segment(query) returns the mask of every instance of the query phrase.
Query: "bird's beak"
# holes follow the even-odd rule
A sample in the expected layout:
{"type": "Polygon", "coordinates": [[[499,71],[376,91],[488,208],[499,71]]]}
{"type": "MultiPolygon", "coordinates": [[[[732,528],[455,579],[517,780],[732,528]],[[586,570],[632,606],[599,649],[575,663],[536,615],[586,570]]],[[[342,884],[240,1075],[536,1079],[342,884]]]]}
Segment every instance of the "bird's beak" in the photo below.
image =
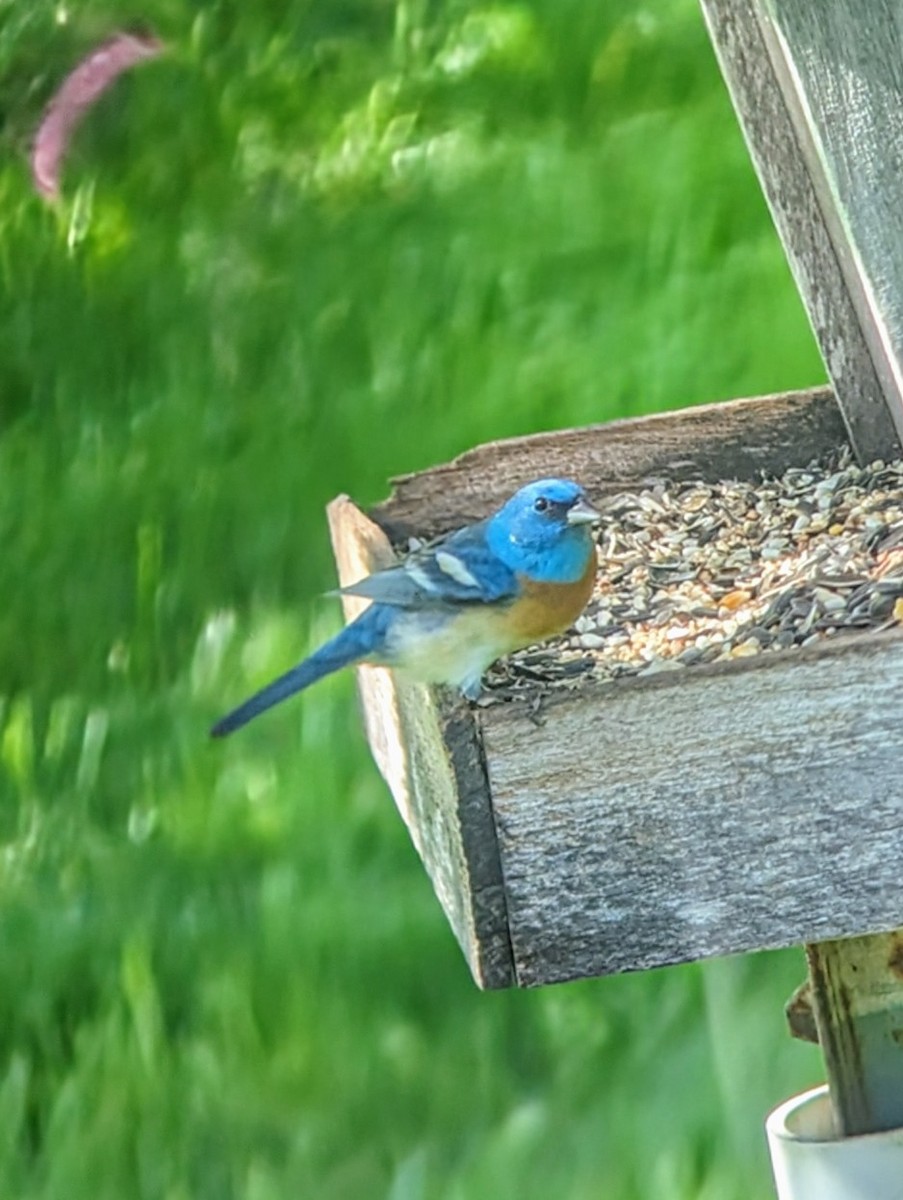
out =
{"type": "Polygon", "coordinates": [[[584,499],[580,498],[568,509],[566,518],[569,525],[574,525],[589,524],[597,522],[601,519],[600,513],[595,509],[584,499]]]}

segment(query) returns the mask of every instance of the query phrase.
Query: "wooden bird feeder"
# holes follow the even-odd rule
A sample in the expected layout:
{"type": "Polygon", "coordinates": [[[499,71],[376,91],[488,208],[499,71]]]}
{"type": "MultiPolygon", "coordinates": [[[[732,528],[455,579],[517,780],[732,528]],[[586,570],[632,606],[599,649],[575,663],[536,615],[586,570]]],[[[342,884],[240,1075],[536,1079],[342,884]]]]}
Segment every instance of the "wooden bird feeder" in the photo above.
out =
{"type": "MultiPolygon", "coordinates": [[[[449,692],[407,682],[382,669],[364,668],[358,675],[369,742],[479,986],[529,986],[801,943],[809,952],[811,999],[794,1009],[794,1027],[821,1040],[841,1133],[903,1126],[903,931],[903,787],[903,631],[899,627],[759,657],[577,688],[550,695],[538,725],[524,703],[474,707],[449,692]]],[[[639,487],[647,477],[756,480],[850,444],[860,462],[899,457],[903,414],[903,55],[899,14],[887,0],[701,0],[704,14],[758,171],[829,370],[834,387],[744,400],[491,444],[397,483],[391,498],[366,516],[346,497],[332,502],[328,516],[343,585],[390,562],[392,542],[436,534],[486,515],[522,483],[547,474],[579,478],[594,499],[639,487]]]]}

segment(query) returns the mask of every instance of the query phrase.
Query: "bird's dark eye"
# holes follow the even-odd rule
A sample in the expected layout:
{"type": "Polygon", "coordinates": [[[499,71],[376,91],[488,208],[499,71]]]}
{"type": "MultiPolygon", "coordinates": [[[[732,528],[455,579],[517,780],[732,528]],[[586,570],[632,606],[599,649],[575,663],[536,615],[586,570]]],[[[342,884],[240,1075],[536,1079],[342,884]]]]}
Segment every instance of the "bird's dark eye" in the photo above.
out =
{"type": "Polygon", "coordinates": [[[548,500],[544,497],[540,496],[534,503],[534,510],[540,513],[545,512],[549,506],[548,500]]]}

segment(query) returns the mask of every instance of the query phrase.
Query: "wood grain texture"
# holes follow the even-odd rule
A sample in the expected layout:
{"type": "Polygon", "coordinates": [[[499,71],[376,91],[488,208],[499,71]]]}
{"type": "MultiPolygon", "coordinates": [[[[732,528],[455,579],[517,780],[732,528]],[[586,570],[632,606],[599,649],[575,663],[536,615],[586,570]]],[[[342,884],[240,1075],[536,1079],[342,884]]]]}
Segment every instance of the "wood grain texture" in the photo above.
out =
{"type": "Polygon", "coordinates": [[[903,677],[903,635],[896,633],[858,637],[796,652],[589,688],[549,702],[542,728],[535,727],[522,706],[497,706],[479,712],[500,846],[517,982],[528,986],[719,955],[855,935],[896,927],[903,911],[903,791],[899,784],[903,745],[899,700],[903,677]]]}
{"type": "Polygon", "coordinates": [[[490,443],[466,452],[451,462],[395,480],[391,498],[371,510],[372,517],[396,541],[415,534],[431,536],[484,517],[527,481],[550,475],[572,477],[582,482],[596,499],[636,486],[649,477],[728,479],[753,479],[763,470],[776,474],[793,465],[798,466],[846,441],[843,420],[830,388],[808,390],[701,406],[668,413],[490,443]]]}
{"type": "MultiPolygon", "coordinates": [[[[876,137],[882,128],[884,105],[877,98],[881,68],[864,75],[868,83],[853,95],[848,85],[854,78],[845,69],[846,38],[853,38],[858,62],[873,53],[876,38],[892,42],[898,33],[888,0],[865,4],[852,0],[700,0],[715,48],[767,199],[843,411],[852,444],[862,461],[896,455],[903,430],[903,413],[895,372],[899,364],[898,350],[883,346],[887,328],[878,323],[873,285],[863,271],[862,245],[851,237],[850,205],[857,206],[857,223],[869,230],[887,221],[885,232],[870,243],[878,255],[886,238],[899,239],[902,182],[896,156],[887,160],[881,181],[886,190],[881,200],[865,186],[843,198],[834,188],[826,167],[830,159],[815,152],[813,137],[817,127],[805,114],[812,111],[830,125],[837,119],[837,136],[820,142],[852,178],[866,149],[839,111],[845,102],[857,101],[859,129],[871,121],[876,137]],[[782,35],[792,48],[793,67],[809,64],[800,76],[794,74],[780,45],[782,35]],[[823,87],[822,73],[842,83],[823,87]]],[[[891,268],[896,294],[900,295],[903,277],[891,268]]],[[[903,251],[898,240],[892,265],[903,251]]]]}
{"type": "MultiPolygon", "coordinates": [[[[477,983],[486,988],[510,986],[514,982],[505,897],[481,744],[467,704],[444,690],[405,681],[382,668],[360,667],[357,674],[368,741],[378,765],[389,786],[477,983]]],[[[395,560],[385,534],[345,496],[331,502],[327,512],[341,584],[349,584],[395,560]]],[[[343,597],[349,620],[366,604],[354,597],[343,597]]]]}
{"type": "Polygon", "coordinates": [[[759,19],[763,34],[848,290],[899,435],[903,432],[903,180],[900,173],[903,160],[903,10],[896,0],[787,0],[759,0],[759,19]]]}
{"type": "Polygon", "coordinates": [[[836,1127],[844,1137],[903,1127],[903,929],[891,932],[822,943],[807,947],[812,999],[819,1041],[824,1054],[836,1127]]]}

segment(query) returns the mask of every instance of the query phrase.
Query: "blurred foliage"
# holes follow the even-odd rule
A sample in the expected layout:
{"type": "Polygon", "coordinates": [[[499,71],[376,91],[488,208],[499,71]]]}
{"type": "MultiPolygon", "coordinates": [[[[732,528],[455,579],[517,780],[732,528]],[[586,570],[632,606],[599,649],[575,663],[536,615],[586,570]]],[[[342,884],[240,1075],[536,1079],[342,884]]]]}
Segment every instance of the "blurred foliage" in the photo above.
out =
{"type": "Polygon", "coordinates": [[[366,503],[385,494],[387,479],[493,438],[816,382],[823,374],[692,0],[480,4],[461,0],[142,0],[1,0],[0,14],[0,537],[4,583],[0,636],[0,1194],[39,1200],[344,1198],[742,1200],[771,1195],[760,1130],[765,1108],[819,1075],[817,1055],[785,1039],[780,1007],[802,967],[796,955],[767,955],[519,994],[477,994],[362,741],[349,678],[332,679],[224,746],[206,742],[208,721],[337,627],[335,606],[315,597],[333,582],[322,504],[343,489],[366,503]],[[80,55],[118,28],[154,29],[168,51],[122,79],[88,116],[66,160],[63,202],[50,209],[31,189],[26,151],[46,100],[80,55]]]}

